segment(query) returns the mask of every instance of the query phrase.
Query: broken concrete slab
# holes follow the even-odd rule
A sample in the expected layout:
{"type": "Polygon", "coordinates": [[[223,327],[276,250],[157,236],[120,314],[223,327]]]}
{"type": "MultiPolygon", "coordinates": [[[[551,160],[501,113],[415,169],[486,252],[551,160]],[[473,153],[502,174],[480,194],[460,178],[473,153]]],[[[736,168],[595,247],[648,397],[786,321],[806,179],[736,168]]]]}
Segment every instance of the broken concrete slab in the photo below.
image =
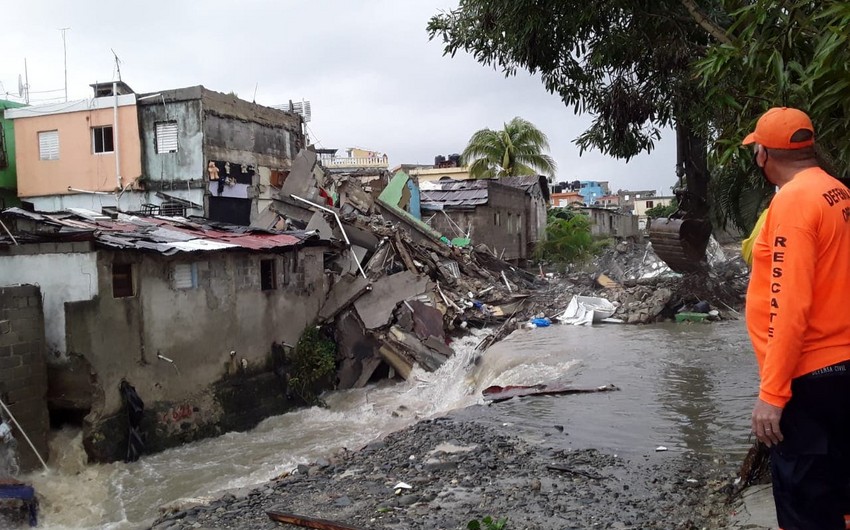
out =
{"type": "Polygon", "coordinates": [[[358,263],[362,263],[369,250],[356,245],[352,245],[349,251],[343,255],[339,256],[335,261],[344,275],[348,274],[359,275],[359,269],[357,264],[358,263]],[[357,262],[357,263],[350,257],[352,252],[357,262]]]}
{"type": "Polygon", "coordinates": [[[429,348],[417,339],[415,335],[405,332],[396,326],[392,326],[386,340],[398,349],[403,350],[419,364],[423,368],[429,371],[436,371],[449,357],[429,348]]]}
{"type": "Polygon", "coordinates": [[[354,304],[356,310],[367,329],[374,329],[386,326],[389,322],[397,305],[403,301],[413,298],[426,292],[428,285],[428,277],[415,274],[409,271],[404,271],[393,275],[380,278],[375,281],[370,292],[358,298],[354,304]]]}
{"type": "Polygon", "coordinates": [[[340,196],[340,206],[343,207],[349,204],[358,210],[361,214],[368,215],[373,211],[373,197],[368,193],[356,182],[350,180],[341,184],[338,188],[338,192],[340,196]]]}
{"type": "Polygon", "coordinates": [[[353,302],[358,299],[368,291],[370,286],[370,281],[361,276],[343,275],[332,287],[327,299],[324,304],[319,313],[319,321],[326,321],[331,319],[353,302]]]}
{"type": "Polygon", "coordinates": [[[335,330],[335,336],[338,347],[338,356],[342,358],[338,372],[337,389],[359,388],[365,386],[380,363],[382,358],[377,354],[381,344],[373,337],[365,333],[359,320],[352,309],[338,318],[335,330]]]}
{"type": "Polygon", "coordinates": [[[361,361],[361,374],[357,381],[354,383],[353,388],[363,388],[371,379],[380,364],[383,360],[378,356],[361,361]]]}
{"type": "Polygon", "coordinates": [[[445,343],[445,339],[439,339],[433,336],[429,336],[425,341],[424,339],[423,344],[429,348],[438,352],[448,357],[454,356],[454,350],[445,343]]]}
{"type": "Polygon", "coordinates": [[[313,171],[317,163],[318,158],[315,152],[304,149],[302,148],[293,160],[290,173],[283,184],[279,195],[284,198],[289,198],[292,194],[310,200],[311,188],[315,188],[317,184],[313,171]]]}
{"type": "Polygon", "coordinates": [[[412,360],[408,358],[393,345],[385,342],[379,349],[379,354],[385,362],[393,368],[399,377],[405,380],[409,379],[414,364],[412,360]]]}
{"type": "Polygon", "coordinates": [[[355,244],[362,247],[372,250],[376,249],[380,243],[380,239],[373,233],[369,231],[361,229],[349,223],[343,222],[343,226],[351,244],[355,244]]]}
{"type": "Polygon", "coordinates": [[[408,302],[413,314],[413,331],[421,340],[425,340],[432,336],[441,339],[445,339],[445,333],[442,313],[435,308],[427,305],[417,300],[408,302]]]}
{"type": "Polygon", "coordinates": [[[258,228],[264,230],[282,230],[286,228],[285,222],[278,212],[270,208],[265,208],[251,224],[251,228],[258,228]]]}
{"type": "Polygon", "coordinates": [[[321,239],[335,239],[342,240],[343,238],[339,233],[325,218],[325,214],[320,211],[316,211],[310,219],[305,230],[309,232],[317,230],[321,239]]]}

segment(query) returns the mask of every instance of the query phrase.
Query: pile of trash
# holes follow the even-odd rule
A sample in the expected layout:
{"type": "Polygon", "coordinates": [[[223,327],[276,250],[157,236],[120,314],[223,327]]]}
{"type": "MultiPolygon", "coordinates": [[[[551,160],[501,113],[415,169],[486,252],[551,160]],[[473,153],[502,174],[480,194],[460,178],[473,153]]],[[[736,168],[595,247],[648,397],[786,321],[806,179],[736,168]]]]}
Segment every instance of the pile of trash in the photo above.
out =
{"type": "MultiPolygon", "coordinates": [[[[708,261],[702,273],[683,275],[673,272],[655,255],[650,244],[622,241],[601,255],[593,264],[594,270],[606,272],[585,274],[594,280],[586,294],[605,298],[617,306],[613,317],[629,323],[649,323],[667,320],[711,320],[725,318],[736,318],[743,305],[749,274],[747,267],[740,255],[730,249],[724,250],[712,237],[707,252],[708,261]],[[689,314],[707,315],[704,317],[685,317],[689,314]]],[[[585,284],[589,283],[589,278],[585,278],[585,284]]]]}

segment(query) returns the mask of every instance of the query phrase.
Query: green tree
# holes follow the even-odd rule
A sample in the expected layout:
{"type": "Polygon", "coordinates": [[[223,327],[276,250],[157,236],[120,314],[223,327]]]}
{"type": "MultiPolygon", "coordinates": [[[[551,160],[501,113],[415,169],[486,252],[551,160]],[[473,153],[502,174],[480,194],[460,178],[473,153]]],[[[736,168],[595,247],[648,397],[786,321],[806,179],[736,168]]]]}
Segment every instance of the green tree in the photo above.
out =
{"type": "Polygon", "coordinates": [[[716,141],[712,159],[716,170],[713,175],[712,192],[717,219],[729,221],[745,233],[750,231],[760,211],[768,202],[773,190],[754,170],[749,150],[740,146],[740,141],[753,127],[758,116],[771,106],[791,106],[803,109],[811,116],[816,130],[818,148],[824,167],[838,178],[850,178],[850,168],[846,162],[850,156],[850,98],[845,97],[850,85],[850,2],[835,0],[774,2],[768,1],[723,0],[722,8],[731,14],[728,29],[729,42],[709,46],[704,58],[697,62],[696,71],[710,101],[714,102],[713,123],[716,141]]]}
{"type": "Polygon", "coordinates": [[[538,243],[535,253],[536,259],[562,264],[578,262],[585,260],[594,254],[597,248],[591,233],[590,221],[587,216],[579,213],[563,218],[564,214],[551,215],[547,224],[545,240],[538,243]]]}
{"type": "Polygon", "coordinates": [[[679,173],[686,178],[687,188],[692,195],[704,201],[708,187],[706,154],[710,121],[705,108],[705,88],[700,86],[693,74],[693,61],[702,58],[712,39],[725,39],[725,33],[713,20],[724,15],[716,10],[721,0],[703,2],[707,7],[702,11],[693,0],[600,0],[593,2],[570,0],[461,0],[457,9],[431,17],[428,26],[430,38],[442,38],[445,54],[453,55],[459,51],[470,52],[480,63],[500,69],[509,76],[522,69],[539,75],[548,90],[559,95],[576,113],[590,113],[593,117],[592,125],[575,140],[581,151],[593,148],[615,157],[627,159],[653,149],[662,129],[676,127],[680,154],[679,173]]]}
{"type": "Polygon", "coordinates": [[[664,127],[676,127],[678,148],[677,175],[684,175],[689,193],[705,199],[710,189],[715,218],[748,231],[772,191],[754,172],[749,153],[738,145],[760,114],[772,106],[797,106],[807,111],[814,121],[825,166],[838,177],[850,177],[850,98],[845,97],[850,85],[850,3],[839,0],[612,0],[581,2],[570,0],[461,0],[457,9],[431,17],[428,28],[431,38],[441,37],[446,55],[466,50],[480,62],[512,75],[520,69],[539,74],[545,86],[578,113],[590,113],[594,118],[591,127],[575,140],[582,151],[593,148],[623,159],[651,150],[664,127]]]}
{"type": "Polygon", "coordinates": [[[655,206],[646,210],[645,215],[650,218],[668,217],[675,213],[679,207],[678,201],[674,199],[669,205],[661,205],[655,206]]]}
{"type": "Polygon", "coordinates": [[[546,135],[529,122],[519,117],[515,117],[500,130],[482,129],[473,134],[462,154],[462,162],[469,167],[470,176],[474,178],[490,178],[508,176],[517,176],[542,174],[553,178],[557,166],[553,159],[545,152],[550,148],[546,135]]]}

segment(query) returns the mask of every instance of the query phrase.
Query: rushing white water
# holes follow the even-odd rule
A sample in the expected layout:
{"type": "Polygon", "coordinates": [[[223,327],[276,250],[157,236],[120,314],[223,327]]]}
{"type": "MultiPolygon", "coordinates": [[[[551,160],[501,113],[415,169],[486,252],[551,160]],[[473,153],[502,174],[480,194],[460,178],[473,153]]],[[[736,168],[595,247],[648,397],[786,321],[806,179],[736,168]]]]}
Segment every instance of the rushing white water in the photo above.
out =
{"type": "MultiPolygon", "coordinates": [[[[481,402],[480,388],[492,383],[491,371],[482,379],[476,376],[487,363],[475,363],[475,348],[485,334],[474,332],[452,344],[457,353],[436,372],[415,371],[408,382],[394,384],[387,382],[363,389],[334,392],[324,396],[328,408],[310,408],[266,419],[251,431],[230,433],[144,457],[136,463],[126,464],[86,465],[79,429],[56,432],[51,444],[51,473],[36,473],[29,477],[41,497],[41,514],[44,527],[57,529],[74,528],[99,528],[122,529],[142,527],[157,515],[159,506],[181,498],[201,498],[214,496],[224,491],[256,485],[319,457],[329,455],[343,448],[354,450],[384,435],[426,418],[481,402]]],[[[514,367],[514,374],[502,373],[500,385],[540,381],[514,367]]],[[[552,378],[551,365],[546,376],[552,378]]],[[[568,369],[568,362],[558,369],[568,369]]]]}

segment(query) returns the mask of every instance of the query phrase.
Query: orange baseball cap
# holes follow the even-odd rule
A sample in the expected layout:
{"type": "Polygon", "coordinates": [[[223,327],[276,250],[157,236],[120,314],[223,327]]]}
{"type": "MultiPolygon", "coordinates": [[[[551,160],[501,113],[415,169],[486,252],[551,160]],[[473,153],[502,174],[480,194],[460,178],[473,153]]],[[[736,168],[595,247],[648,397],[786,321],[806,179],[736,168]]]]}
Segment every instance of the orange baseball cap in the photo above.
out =
{"type": "Polygon", "coordinates": [[[755,131],[751,133],[743,140],[742,145],[757,143],[767,148],[792,150],[808,147],[814,145],[814,128],[810,118],[806,113],[798,109],[786,107],[774,107],[765,112],[759,119],[756,125],[755,131]],[[798,141],[794,141],[794,137],[802,131],[811,132],[798,141]]]}

